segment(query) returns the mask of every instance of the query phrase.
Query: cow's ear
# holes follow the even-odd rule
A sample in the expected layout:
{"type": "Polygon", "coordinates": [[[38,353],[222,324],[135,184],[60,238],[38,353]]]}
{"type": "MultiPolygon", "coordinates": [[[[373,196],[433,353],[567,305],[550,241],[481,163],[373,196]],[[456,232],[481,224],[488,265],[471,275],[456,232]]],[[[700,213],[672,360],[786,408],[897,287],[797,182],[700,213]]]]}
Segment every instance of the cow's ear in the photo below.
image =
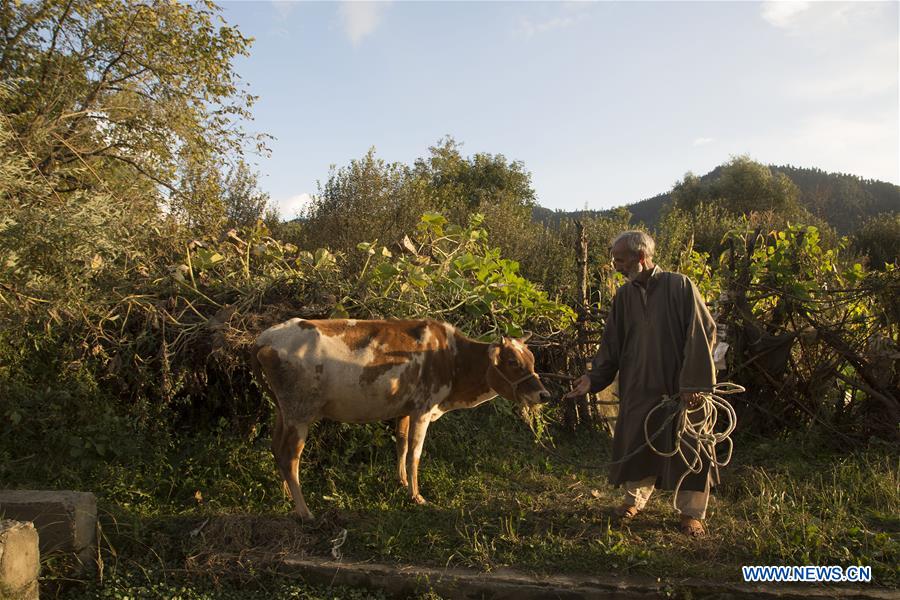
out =
{"type": "Polygon", "coordinates": [[[523,344],[528,342],[527,341],[532,337],[532,332],[528,332],[523,336],[525,337],[520,338],[520,340],[523,344]]]}
{"type": "Polygon", "coordinates": [[[491,344],[488,351],[489,359],[494,366],[500,365],[499,364],[501,347],[497,344],[491,344]]]}

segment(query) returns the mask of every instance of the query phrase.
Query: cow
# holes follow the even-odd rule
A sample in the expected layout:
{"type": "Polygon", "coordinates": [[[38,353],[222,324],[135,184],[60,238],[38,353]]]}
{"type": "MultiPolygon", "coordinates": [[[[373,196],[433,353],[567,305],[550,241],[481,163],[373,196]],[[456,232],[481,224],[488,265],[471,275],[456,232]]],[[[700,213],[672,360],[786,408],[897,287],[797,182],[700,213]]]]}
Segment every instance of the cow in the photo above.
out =
{"type": "Polygon", "coordinates": [[[408,488],[410,500],[418,504],[425,503],[418,486],[418,466],[428,425],[450,410],[472,408],[500,395],[522,404],[533,405],[546,401],[550,395],[534,371],[534,357],[525,344],[528,338],[505,338],[491,344],[470,339],[452,325],[434,320],[308,320],[294,318],[263,331],[251,351],[251,363],[258,379],[275,401],[277,412],[271,447],[279,470],[293,498],[296,514],[305,521],[313,518],[299,486],[299,463],[310,425],[321,418],[347,423],[364,423],[396,419],[397,474],[401,485],[408,488]]]}

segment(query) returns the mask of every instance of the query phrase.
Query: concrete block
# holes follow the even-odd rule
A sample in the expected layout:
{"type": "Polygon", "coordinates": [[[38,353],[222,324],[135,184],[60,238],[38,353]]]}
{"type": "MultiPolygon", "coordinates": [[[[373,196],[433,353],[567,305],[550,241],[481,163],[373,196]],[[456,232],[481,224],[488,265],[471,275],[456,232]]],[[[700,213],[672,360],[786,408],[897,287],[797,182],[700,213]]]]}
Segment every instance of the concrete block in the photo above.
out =
{"type": "Polygon", "coordinates": [[[39,534],[40,552],[44,554],[56,552],[74,553],[85,565],[91,560],[95,543],[97,516],[95,496],[91,493],[66,491],[0,490],[0,518],[14,519],[33,522],[39,534]]]}
{"type": "Polygon", "coordinates": [[[39,552],[39,535],[32,523],[9,520],[0,520],[0,597],[18,600],[34,600],[38,598],[39,552]]]}

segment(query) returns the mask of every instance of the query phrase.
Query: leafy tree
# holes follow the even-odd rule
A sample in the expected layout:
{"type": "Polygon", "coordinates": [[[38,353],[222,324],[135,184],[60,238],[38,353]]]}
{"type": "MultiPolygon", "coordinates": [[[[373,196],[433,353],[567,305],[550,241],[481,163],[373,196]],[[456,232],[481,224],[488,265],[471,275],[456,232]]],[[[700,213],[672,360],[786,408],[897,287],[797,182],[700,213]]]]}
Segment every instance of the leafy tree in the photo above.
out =
{"type": "Polygon", "coordinates": [[[657,228],[657,252],[658,262],[667,268],[678,269],[684,253],[694,250],[714,256],[718,256],[722,249],[722,240],[726,233],[737,225],[740,219],[718,204],[700,202],[690,212],[675,206],[666,208],[657,228]]]}
{"type": "Polygon", "coordinates": [[[225,205],[224,201],[225,191],[220,171],[212,164],[195,163],[187,166],[181,176],[181,186],[177,201],[169,204],[170,214],[177,216],[196,236],[213,235],[221,229],[225,223],[225,205]]]}
{"type": "Polygon", "coordinates": [[[411,178],[408,168],[400,163],[389,164],[376,157],[374,146],[360,160],[352,160],[349,166],[331,170],[328,179],[306,208],[303,246],[310,248],[327,246],[333,250],[347,252],[355,248],[358,243],[377,238],[386,243],[399,241],[407,231],[412,230],[428,202],[427,192],[419,182],[411,178]]]}
{"type": "Polygon", "coordinates": [[[885,270],[885,265],[892,264],[897,266],[900,259],[900,213],[885,213],[869,219],[853,237],[852,241],[854,250],[868,257],[870,268],[878,270],[885,270]]]}
{"type": "Polygon", "coordinates": [[[269,202],[270,198],[268,193],[259,190],[258,183],[258,177],[242,159],[227,175],[223,183],[223,200],[226,219],[229,227],[251,227],[257,220],[278,221],[277,210],[269,202]]]}
{"type": "Polygon", "coordinates": [[[153,183],[147,190],[164,190],[163,195],[141,194],[135,199],[155,205],[161,198],[178,207],[186,193],[196,189],[197,165],[218,164],[226,153],[240,152],[250,139],[234,122],[247,117],[254,98],[242,89],[231,63],[236,56],[246,54],[251,40],[219,18],[217,6],[208,0],[189,4],[150,0],[135,2],[120,0],[39,0],[35,2],[3,2],[0,6],[0,75],[14,86],[3,104],[3,116],[29,160],[57,193],[96,189],[124,194],[137,178],[153,183]]]}
{"type": "Polygon", "coordinates": [[[874,180],[867,180],[854,175],[838,173],[827,173],[819,169],[800,168],[789,166],[772,166],[773,172],[784,173],[800,187],[800,203],[814,215],[825,220],[840,233],[846,235],[858,229],[868,217],[872,217],[882,213],[897,213],[900,209],[900,187],[890,183],[874,180]]]}
{"type": "Polygon", "coordinates": [[[446,136],[429,149],[429,156],[415,161],[413,169],[415,176],[424,180],[432,190],[436,209],[450,213],[451,220],[464,222],[471,213],[479,212],[489,205],[498,205],[517,208],[528,214],[535,205],[535,193],[531,185],[531,176],[520,161],[509,162],[502,154],[477,153],[466,159],[461,152],[461,144],[450,136],[446,136]]]}
{"type": "Polygon", "coordinates": [[[503,155],[479,154],[466,158],[460,153],[460,144],[448,137],[429,149],[429,157],[417,159],[412,167],[397,163],[389,164],[376,157],[374,147],[363,157],[340,169],[334,169],[307,210],[302,245],[308,248],[326,245],[336,250],[350,251],[359,243],[377,238],[384,243],[397,242],[416,225],[415,216],[429,210],[440,211],[452,222],[466,222],[473,214],[483,214],[484,222],[504,254],[522,263],[523,274],[541,280],[540,273],[545,271],[546,257],[542,252],[556,245],[556,241],[531,220],[531,213],[536,201],[529,174],[520,162],[508,162],[503,155]]]}
{"type": "Polygon", "coordinates": [[[441,211],[453,222],[466,222],[474,214],[483,214],[485,225],[503,253],[521,263],[523,274],[538,281],[544,281],[547,252],[558,256],[558,245],[539,224],[533,223],[532,212],[536,204],[536,197],[531,182],[531,175],[520,161],[508,161],[503,154],[478,153],[465,158],[461,151],[461,144],[448,135],[428,150],[430,155],[415,161],[412,171],[413,177],[426,188],[432,209],[441,211]]]}
{"type": "Polygon", "coordinates": [[[790,219],[800,214],[800,208],[798,202],[799,189],[786,175],[779,173],[775,174],[766,166],[751,160],[744,155],[733,159],[723,167],[716,178],[708,183],[689,172],[682,181],[677,183],[672,191],[673,206],[682,210],[691,212],[701,204],[714,204],[735,215],[771,211],[790,219]]]}

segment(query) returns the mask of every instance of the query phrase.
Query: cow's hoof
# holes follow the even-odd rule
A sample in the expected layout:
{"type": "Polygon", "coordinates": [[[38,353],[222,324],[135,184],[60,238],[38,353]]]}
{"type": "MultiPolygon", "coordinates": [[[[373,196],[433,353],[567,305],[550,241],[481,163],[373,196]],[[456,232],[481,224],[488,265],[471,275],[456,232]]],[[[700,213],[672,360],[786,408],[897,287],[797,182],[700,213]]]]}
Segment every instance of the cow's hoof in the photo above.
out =
{"type": "Polygon", "coordinates": [[[404,478],[401,478],[399,481],[400,485],[405,488],[408,488],[408,480],[404,478]]]}
{"type": "Polygon", "coordinates": [[[292,514],[303,523],[306,524],[314,522],[314,517],[312,513],[308,511],[304,513],[294,511],[292,514]]]}
{"type": "Polygon", "coordinates": [[[427,502],[421,494],[417,494],[413,496],[412,495],[411,499],[415,504],[422,505],[426,504],[427,502]]]}

